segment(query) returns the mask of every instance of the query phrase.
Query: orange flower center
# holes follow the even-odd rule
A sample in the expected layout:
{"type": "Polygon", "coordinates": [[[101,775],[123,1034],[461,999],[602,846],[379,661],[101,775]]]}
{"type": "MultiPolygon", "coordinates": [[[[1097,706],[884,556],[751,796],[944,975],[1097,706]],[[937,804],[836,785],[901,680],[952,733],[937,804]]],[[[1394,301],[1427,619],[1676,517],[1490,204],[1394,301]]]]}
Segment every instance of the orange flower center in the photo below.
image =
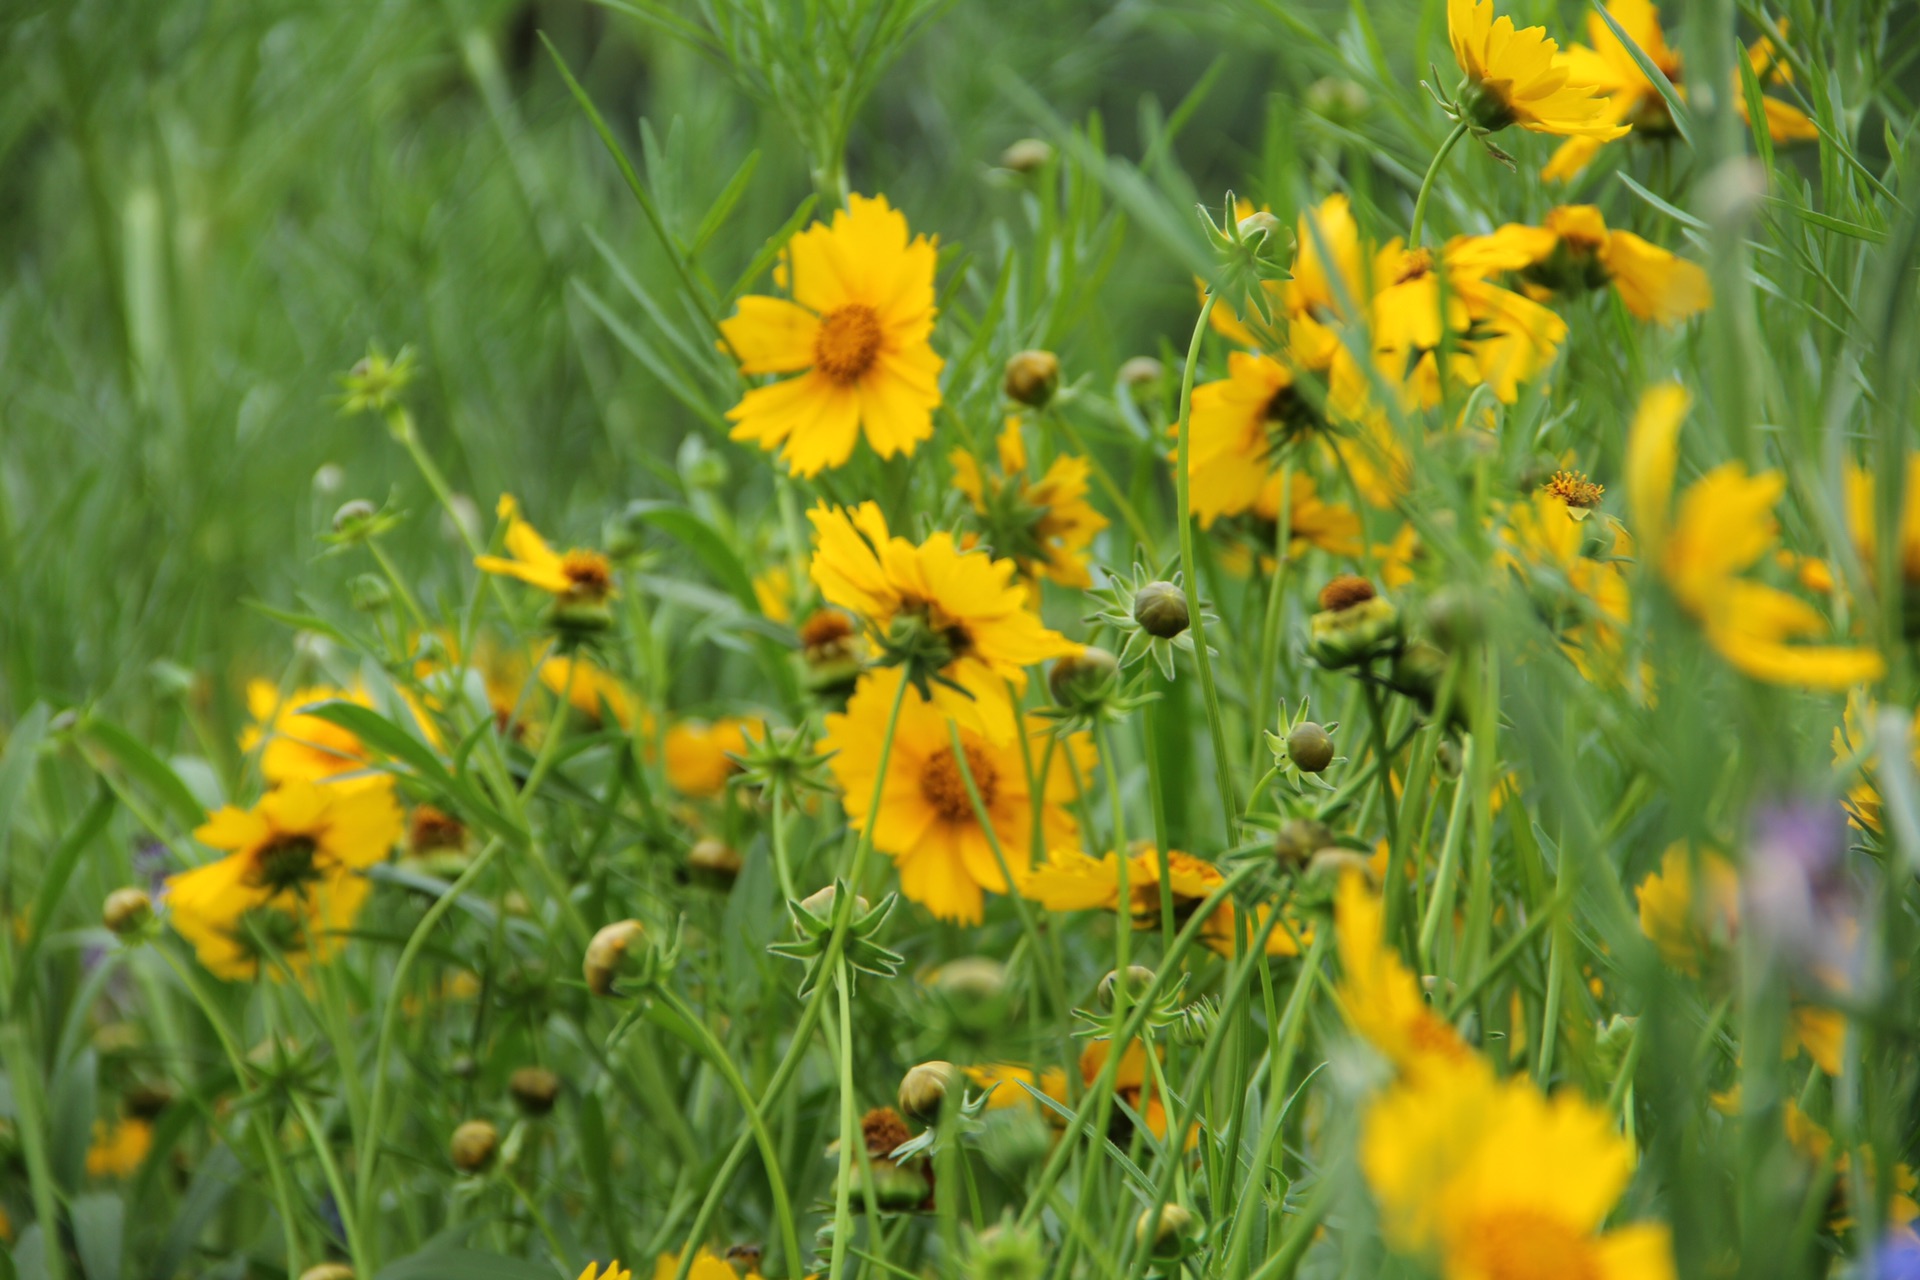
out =
{"type": "Polygon", "coordinates": [[[298,889],[319,876],[315,861],[320,848],[314,838],[304,834],[280,834],[253,854],[253,865],[247,880],[252,887],[265,890],[272,894],[298,889]]]}
{"type": "Polygon", "coordinates": [[[1490,1280],[1598,1280],[1600,1273],[1587,1239],[1563,1222],[1534,1210],[1516,1208],[1493,1214],[1482,1220],[1463,1243],[1478,1265],[1471,1269],[1490,1280]]]}
{"type": "Polygon", "coordinates": [[[597,552],[577,549],[568,551],[562,559],[562,572],[569,581],[571,594],[585,599],[596,600],[603,599],[611,590],[611,571],[607,557],[597,552]]]}
{"type": "Polygon", "coordinates": [[[877,311],[865,304],[851,303],[829,311],[823,317],[814,343],[814,361],[816,368],[834,382],[844,386],[856,382],[870,370],[878,357],[883,342],[883,333],[877,311]]]}
{"type": "Polygon", "coordinates": [[[1432,256],[1430,250],[1424,248],[1406,252],[1394,279],[1393,284],[1401,284],[1420,279],[1429,273],[1432,267],[1432,256]]]}
{"type": "Polygon", "coordinates": [[[1592,481],[1584,472],[1563,470],[1556,472],[1545,485],[1546,491],[1570,507],[1582,509],[1592,509],[1599,504],[1605,491],[1604,486],[1592,481]]]}
{"type": "MultiPolygon", "coordinates": [[[[920,786],[923,797],[942,819],[950,823],[974,821],[974,808],[958,761],[949,748],[928,760],[921,773],[920,786]]],[[[995,798],[998,778],[996,770],[982,751],[970,744],[963,746],[967,770],[971,775],[983,808],[991,808],[995,798]]]]}

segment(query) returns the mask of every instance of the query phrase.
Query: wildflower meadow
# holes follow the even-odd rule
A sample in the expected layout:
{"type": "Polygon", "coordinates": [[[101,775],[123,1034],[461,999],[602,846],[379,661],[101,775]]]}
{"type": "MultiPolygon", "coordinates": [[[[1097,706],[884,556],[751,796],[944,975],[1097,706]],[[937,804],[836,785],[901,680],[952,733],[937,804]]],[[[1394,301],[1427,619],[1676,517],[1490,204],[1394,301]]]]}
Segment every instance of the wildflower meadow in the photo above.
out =
{"type": "Polygon", "coordinates": [[[252,0],[12,0],[0,18],[0,1280],[1335,1280],[1920,1278],[1920,144],[1920,7],[1906,0],[1038,0],[252,0]]]}

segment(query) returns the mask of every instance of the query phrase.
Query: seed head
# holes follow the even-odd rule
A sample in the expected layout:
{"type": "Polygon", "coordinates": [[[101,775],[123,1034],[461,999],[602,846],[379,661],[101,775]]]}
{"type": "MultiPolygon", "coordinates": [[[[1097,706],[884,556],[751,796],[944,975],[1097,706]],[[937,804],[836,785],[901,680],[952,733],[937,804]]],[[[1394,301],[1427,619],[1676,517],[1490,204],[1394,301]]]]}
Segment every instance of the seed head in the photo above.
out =
{"type": "Polygon", "coordinates": [[[552,1071],[540,1066],[534,1065],[516,1069],[509,1078],[509,1090],[516,1103],[524,1113],[530,1116],[543,1116],[552,1111],[560,1089],[560,1078],[552,1071]]]}
{"type": "Polygon", "coordinates": [[[455,1167],[463,1173],[474,1174],[482,1171],[490,1165],[497,1151],[499,1140],[498,1131],[491,1122],[484,1120],[470,1120],[457,1127],[452,1136],[449,1146],[449,1155],[455,1167]]]}

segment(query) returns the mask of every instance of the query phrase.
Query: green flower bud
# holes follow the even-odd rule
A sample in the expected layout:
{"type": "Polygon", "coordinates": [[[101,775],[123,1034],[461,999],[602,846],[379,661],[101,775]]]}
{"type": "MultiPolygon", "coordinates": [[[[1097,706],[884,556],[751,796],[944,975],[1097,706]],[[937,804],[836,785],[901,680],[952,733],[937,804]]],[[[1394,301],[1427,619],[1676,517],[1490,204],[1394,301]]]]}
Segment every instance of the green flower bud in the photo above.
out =
{"type": "Polygon", "coordinates": [[[1054,151],[1050,144],[1042,140],[1027,138],[1011,143],[1000,155],[998,161],[999,167],[1021,174],[1029,174],[1044,168],[1053,159],[1054,151]]]}
{"type": "Polygon", "coordinates": [[[356,536],[369,530],[377,515],[377,509],[372,502],[364,499],[353,499],[338,507],[332,521],[332,528],[335,534],[345,537],[356,536]]]}
{"type": "Polygon", "coordinates": [[[1307,721],[1298,725],[1290,732],[1286,741],[1286,749],[1289,760],[1304,773],[1315,774],[1323,772],[1334,759],[1335,749],[1331,738],[1325,728],[1315,722],[1307,721]]]}
{"type": "Polygon", "coordinates": [[[1003,390],[1009,399],[1032,408],[1042,408],[1052,400],[1060,380],[1060,365],[1056,354],[1042,350],[1026,350],[1015,354],[1006,364],[1003,390]]]}
{"type": "Polygon", "coordinates": [[[362,574],[354,577],[349,584],[350,605],[357,611],[364,613],[376,613],[388,607],[392,597],[391,589],[385,580],[376,575],[362,574]]]}
{"type": "Polygon", "coordinates": [[[897,1095],[900,1110],[907,1116],[925,1123],[931,1123],[940,1116],[947,1093],[962,1081],[961,1073],[950,1061],[934,1060],[919,1064],[910,1069],[901,1080],[897,1095]]]}
{"type": "Polygon", "coordinates": [[[1306,864],[1319,851],[1332,845],[1334,838],[1332,831],[1322,823],[1311,819],[1291,818],[1282,824],[1276,834],[1275,850],[1277,859],[1285,866],[1300,866],[1306,864]]]}
{"type": "Polygon", "coordinates": [[[1155,1260],[1163,1262],[1176,1261],[1186,1255],[1197,1241],[1203,1224],[1191,1211],[1178,1204],[1168,1204],[1144,1210],[1136,1221],[1135,1232],[1136,1242],[1142,1247],[1148,1249],[1155,1260]]]}
{"type": "Polygon", "coordinates": [[[102,913],[103,922],[109,930],[122,939],[131,939],[145,932],[153,921],[154,914],[152,900],[146,891],[132,886],[112,891],[105,900],[102,913]]]}
{"type": "Polygon", "coordinates": [[[536,1065],[516,1069],[509,1078],[509,1091],[515,1102],[524,1114],[535,1117],[544,1116],[552,1111],[560,1089],[560,1079],[552,1070],[536,1065]]]}
{"type": "Polygon", "coordinates": [[[1057,659],[1048,676],[1049,689],[1056,705],[1077,713],[1096,713],[1117,690],[1120,671],[1117,659],[1108,650],[1088,645],[1078,654],[1071,654],[1057,659]]]}
{"type": "Polygon", "coordinates": [[[1156,581],[1148,584],[1135,594],[1133,612],[1135,620],[1149,635],[1162,639],[1173,639],[1187,630],[1191,619],[1186,595],[1182,588],[1170,582],[1156,581]]]}
{"type": "Polygon", "coordinates": [[[487,1168],[494,1159],[499,1143],[498,1131],[491,1122],[484,1120],[470,1120],[457,1127],[450,1140],[449,1155],[456,1168],[463,1173],[476,1174],[487,1168]]]}
{"type": "Polygon", "coordinates": [[[965,1273],[967,1280],[1039,1280],[1046,1270],[1047,1256],[1043,1242],[1034,1230],[1020,1228],[1010,1215],[999,1224],[988,1228],[971,1237],[967,1250],[965,1273]]]}
{"type": "MultiPolygon", "coordinates": [[[[1156,976],[1152,969],[1138,965],[1129,965],[1124,974],[1125,990],[1129,1005],[1137,1004],[1151,988],[1156,976]]],[[[1116,1003],[1115,988],[1122,980],[1121,971],[1111,971],[1102,979],[1097,991],[1099,1002],[1104,1009],[1112,1010],[1116,1003]]]]}

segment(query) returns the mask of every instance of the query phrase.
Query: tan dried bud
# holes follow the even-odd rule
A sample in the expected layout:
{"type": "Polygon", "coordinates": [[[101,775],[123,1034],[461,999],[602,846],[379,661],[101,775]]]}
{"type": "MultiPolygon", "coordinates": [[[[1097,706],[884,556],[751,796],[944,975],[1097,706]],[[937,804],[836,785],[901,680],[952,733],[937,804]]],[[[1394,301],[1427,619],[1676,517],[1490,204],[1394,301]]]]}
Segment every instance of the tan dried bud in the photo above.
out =
{"type": "Polygon", "coordinates": [[[509,1078],[509,1090],[516,1103],[524,1113],[530,1116],[544,1116],[552,1111],[560,1089],[560,1079],[555,1073],[544,1067],[533,1065],[516,1069],[509,1078]]]}
{"type": "Polygon", "coordinates": [[[1060,362],[1054,353],[1042,350],[1026,350],[1015,354],[1007,361],[1003,389],[1010,399],[1033,408],[1042,408],[1052,399],[1060,381],[1060,362]]]}
{"type": "Polygon", "coordinates": [[[717,887],[730,886],[740,873],[744,862],[741,855],[724,841],[709,836],[697,840],[688,853],[687,864],[689,872],[695,879],[717,887]]]}
{"type": "Polygon", "coordinates": [[[999,167],[1021,174],[1033,173],[1045,167],[1053,159],[1054,151],[1051,145],[1041,139],[1027,138],[1016,141],[1003,150],[999,157],[999,167]]]}
{"type": "Polygon", "coordinates": [[[147,892],[134,886],[112,891],[105,900],[102,913],[103,922],[108,929],[121,938],[129,938],[143,931],[153,919],[153,903],[147,892]]]}
{"type": "Polygon", "coordinates": [[[450,1140],[449,1155],[455,1167],[463,1173],[474,1174],[487,1168],[495,1157],[499,1143],[498,1131],[491,1122],[484,1120],[470,1120],[457,1127],[450,1140]]]}
{"type": "Polygon", "coordinates": [[[590,942],[584,957],[583,970],[588,987],[595,995],[610,995],[625,963],[630,948],[640,941],[645,929],[639,920],[628,919],[610,924],[600,929],[590,942]]]}
{"type": "Polygon", "coordinates": [[[354,1280],[355,1273],[350,1266],[342,1263],[330,1262],[318,1264],[307,1269],[300,1274],[299,1280],[354,1280]]]}
{"type": "Polygon", "coordinates": [[[952,1063],[942,1060],[933,1060],[913,1066],[902,1078],[897,1095],[900,1110],[913,1119],[929,1123],[938,1118],[948,1091],[962,1081],[961,1073],[952,1063]]]}

